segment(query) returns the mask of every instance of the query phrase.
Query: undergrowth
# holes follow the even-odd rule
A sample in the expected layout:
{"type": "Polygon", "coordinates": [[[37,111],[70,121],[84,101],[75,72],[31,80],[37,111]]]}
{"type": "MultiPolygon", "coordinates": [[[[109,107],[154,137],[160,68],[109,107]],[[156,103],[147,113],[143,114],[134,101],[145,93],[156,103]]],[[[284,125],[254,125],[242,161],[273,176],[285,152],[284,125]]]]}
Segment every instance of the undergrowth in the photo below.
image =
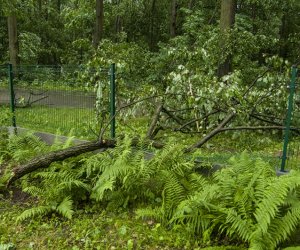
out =
{"type": "MultiPolygon", "coordinates": [[[[115,148],[101,153],[87,154],[58,163],[53,163],[49,168],[37,171],[23,178],[19,183],[23,191],[35,197],[36,205],[17,215],[17,222],[28,221],[29,218],[56,214],[72,220],[75,212],[92,204],[100,204],[103,210],[116,212],[125,210],[134,211],[137,220],[153,221],[154,223],[172,231],[180,228],[189,240],[202,246],[213,245],[216,241],[222,244],[226,241],[227,243],[247,246],[251,249],[274,249],[287,241],[299,225],[300,217],[300,203],[299,199],[300,173],[295,170],[288,175],[277,177],[274,168],[264,161],[258,158],[254,159],[245,152],[238,156],[230,159],[226,166],[212,176],[202,176],[195,167],[193,157],[187,157],[184,153],[182,145],[170,142],[162,150],[156,151],[145,147],[142,140],[137,147],[131,147],[132,143],[129,137],[119,140],[115,148]]],[[[52,146],[48,146],[41,142],[30,133],[25,136],[14,136],[9,140],[5,156],[15,163],[22,163],[37,155],[62,147],[67,147],[71,144],[71,140],[62,145],[57,142],[52,146]]]]}

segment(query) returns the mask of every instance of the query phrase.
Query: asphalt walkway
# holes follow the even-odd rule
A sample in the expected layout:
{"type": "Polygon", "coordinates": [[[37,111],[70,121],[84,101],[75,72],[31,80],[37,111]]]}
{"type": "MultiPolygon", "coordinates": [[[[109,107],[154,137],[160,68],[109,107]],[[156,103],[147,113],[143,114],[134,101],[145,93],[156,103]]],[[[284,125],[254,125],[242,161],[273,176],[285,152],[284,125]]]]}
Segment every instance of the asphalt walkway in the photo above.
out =
{"type": "MultiPolygon", "coordinates": [[[[63,107],[86,108],[94,108],[96,100],[96,96],[95,93],[89,92],[78,91],[68,90],[47,90],[16,88],[15,93],[16,102],[18,106],[25,106],[28,102],[31,106],[36,105],[41,105],[53,107],[63,107]]],[[[9,89],[1,87],[0,90],[0,104],[4,105],[10,103],[9,89]]]]}

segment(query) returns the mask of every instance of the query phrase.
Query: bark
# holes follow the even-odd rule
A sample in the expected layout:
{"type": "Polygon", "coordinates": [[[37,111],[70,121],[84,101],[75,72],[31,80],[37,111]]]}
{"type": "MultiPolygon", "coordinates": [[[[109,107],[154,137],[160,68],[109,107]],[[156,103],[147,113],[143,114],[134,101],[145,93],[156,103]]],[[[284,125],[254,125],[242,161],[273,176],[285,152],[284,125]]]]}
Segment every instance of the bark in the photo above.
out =
{"type": "MultiPolygon", "coordinates": [[[[221,51],[224,51],[226,48],[228,34],[233,25],[235,20],[235,16],[236,4],[235,0],[222,0],[221,3],[221,9],[220,26],[220,30],[222,37],[225,37],[225,40],[221,41],[220,42],[221,51]]],[[[218,76],[221,77],[228,74],[232,69],[231,60],[232,62],[232,56],[228,55],[223,62],[220,62],[218,69],[218,76]]]]}
{"type": "Polygon", "coordinates": [[[182,119],[181,119],[176,116],[171,112],[165,108],[163,106],[162,110],[165,114],[166,112],[166,114],[180,125],[182,125],[183,122],[182,119]]]}
{"type": "MultiPolygon", "coordinates": [[[[115,21],[115,28],[116,38],[115,40],[117,43],[118,37],[117,35],[122,31],[122,17],[119,15],[117,15],[115,21]]],[[[117,1],[113,1],[112,4],[117,5],[121,4],[120,3],[120,0],[115,0],[117,1]]]]}
{"type": "Polygon", "coordinates": [[[176,36],[177,24],[177,0],[172,0],[171,5],[171,16],[170,31],[170,35],[172,38],[176,36]]]}
{"type": "Polygon", "coordinates": [[[17,25],[17,20],[16,15],[12,14],[13,15],[8,16],[8,28],[9,44],[9,48],[10,62],[13,66],[13,67],[15,71],[16,66],[19,65],[19,48],[18,44],[17,25]]]}
{"type": "Polygon", "coordinates": [[[194,6],[194,0],[190,0],[188,6],[189,9],[192,10],[194,6]]]}
{"type": "Polygon", "coordinates": [[[283,120],[278,118],[273,117],[272,120],[266,119],[262,117],[260,117],[260,114],[250,114],[250,117],[252,117],[260,121],[275,125],[279,126],[283,125],[281,123],[274,121],[277,120],[283,120]]]}
{"type": "Polygon", "coordinates": [[[42,11],[42,0],[38,0],[38,6],[39,12],[41,15],[42,11]]]}
{"type": "Polygon", "coordinates": [[[156,0],[153,0],[152,2],[150,18],[150,41],[149,46],[151,50],[154,50],[155,44],[155,36],[154,32],[155,28],[154,22],[155,24],[156,10],[156,0]]]}
{"type": "Polygon", "coordinates": [[[104,7],[103,0],[96,0],[96,20],[94,36],[94,47],[97,48],[99,44],[100,40],[101,41],[103,37],[104,16],[104,7]]]}
{"type": "MultiPolygon", "coordinates": [[[[284,130],[287,128],[284,126],[255,126],[251,127],[247,126],[243,126],[239,127],[236,127],[222,128],[221,127],[220,132],[231,131],[235,131],[250,130],[254,131],[255,130],[284,130]]],[[[289,128],[293,131],[300,131],[300,128],[293,127],[289,128]]]]}
{"type": "Polygon", "coordinates": [[[216,135],[221,132],[224,127],[225,126],[234,118],[236,114],[234,113],[229,113],[218,126],[208,134],[205,136],[198,142],[186,149],[185,152],[190,152],[193,150],[202,146],[208,141],[216,135]]]}
{"type": "Polygon", "coordinates": [[[48,153],[48,154],[40,156],[36,158],[24,165],[13,169],[13,174],[9,181],[8,180],[7,187],[16,180],[20,178],[29,173],[41,168],[45,168],[49,167],[51,163],[65,160],[65,159],[98,149],[105,149],[116,146],[114,141],[97,141],[95,142],[91,142],[78,145],[69,148],[48,153]]]}
{"type": "Polygon", "coordinates": [[[122,21],[121,16],[118,15],[116,18],[115,24],[115,28],[116,34],[119,34],[122,30],[122,21]]]}
{"type": "Polygon", "coordinates": [[[159,121],[160,115],[163,108],[163,104],[159,104],[155,112],[151,123],[147,133],[147,138],[152,139],[154,134],[155,129],[158,121],[159,121]]]}
{"type": "Polygon", "coordinates": [[[235,19],[235,15],[236,5],[235,0],[222,0],[221,5],[221,9],[220,26],[221,32],[225,32],[229,30],[233,26],[235,19]]]}
{"type": "Polygon", "coordinates": [[[288,19],[287,14],[283,14],[281,21],[280,36],[280,49],[279,53],[281,58],[286,59],[288,54],[288,45],[287,47],[289,34],[288,29],[288,19]]]}
{"type": "Polygon", "coordinates": [[[174,130],[177,131],[181,131],[190,125],[198,121],[207,119],[209,117],[212,115],[216,114],[217,113],[222,112],[219,110],[215,110],[199,118],[195,119],[192,120],[187,122],[180,127],[174,130]]]}
{"type": "Polygon", "coordinates": [[[57,0],[57,10],[59,14],[61,11],[61,0],[57,0]]]}
{"type": "MultiPolygon", "coordinates": [[[[23,165],[17,167],[13,169],[11,178],[8,181],[6,186],[8,187],[14,182],[22,177],[39,169],[48,167],[54,162],[59,162],[69,158],[81,155],[81,154],[98,150],[104,151],[110,148],[114,148],[117,142],[113,140],[102,140],[100,141],[89,142],[74,146],[64,149],[48,153],[48,154],[36,157],[27,163],[23,165]]],[[[158,142],[152,141],[147,141],[144,143],[152,145],[155,148],[162,148],[164,145],[158,142]]],[[[139,137],[132,140],[132,146],[136,146],[140,141],[139,137]]]]}

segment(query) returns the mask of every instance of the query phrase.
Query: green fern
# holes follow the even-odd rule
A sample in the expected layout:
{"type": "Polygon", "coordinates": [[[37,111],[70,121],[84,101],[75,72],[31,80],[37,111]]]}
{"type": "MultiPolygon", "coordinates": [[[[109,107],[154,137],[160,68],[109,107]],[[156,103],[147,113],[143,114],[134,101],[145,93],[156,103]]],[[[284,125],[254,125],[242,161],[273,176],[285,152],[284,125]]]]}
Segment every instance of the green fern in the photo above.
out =
{"type": "Polygon", "coordinates": [[[12,159],[16,161],[21,163],[27,161],[31,158],[39,154],[40,154],[44,153],[48,151],[48,146],[37,137],[33,135],[33,132],[29,132],[23,135],[14,135],[9,138],[7,148],[8,153],[12,159]]]}
{"type": "Polygon", "coordinates": [[[94,156],[85,162],[86,164],[87,175],[95,179],[95,183],[92,192],[91,197],[98,201],[109,200],[109,207],[126,206],[133,203],[136,205],[139,203],[154,202],[156,198],[161,198],[163,202],[161,203],[165,218],[170,218],[174,210],[179,203],[186,198],[196,182],[193,170],[192,163],[182,156],[182,146],[175,144],[169,144],[163,150],[159,151],[150,159],[145,159],[145,153],[141,142],[139,146],[135,148],[131,147],[132,143],[130,137],[125,137],[114,149],[101,156],[94,156]],[[194,178],[191,184],[188,182],[194,178]]]}
{"type": "Polygon", "coordinates": [[[44,216],[52,212],[55,209],[50,205],[39,205],[38,207],[34,207],[26,210],[20,215],[17,218],[17,222],[20,222],[27,219],[34,217],[40,216],[44,216]]]}
{"type": "Polygon", "coordinates": [[[136,218],[149,219],[154,219],[154,220],[159,222],[163,224],[165,224],[165,218],[164,211],[162,207],[158,207],[150,208],[152,207],[147,207],[145,208],[141,208],[137,210],[136,211],[136,218]]]}
{"type": "Polygon", "coordinates": [[[66,197],[57,205],[55,205],[55,203],[47,205],[41,205],[25,210],[22,214],[17,217],[17,222],[20,222],[33,217],[41,216],[45,216],[49,214],[50,213],[56,212],[69,219],[71,219],[74,211],[73,210],[73,203],[71,199],[71,197],[66,197]]]}
{"type": "Polygon", "coordinates": [[[59,213],[63,216],[69,219],[71,219],[74,212],[73,209],[73,202],[71,198],[71,197],[67,196],[69,197],[65,197],[62,201],[55,209],[55,211],[59,213]]]}
{"type": "MultiPolygon", "coordinates": [[[[41,215],[45,215],[52,212],[58,213],[67,218],[71,218],[73,211],[73,201],[84,199],[88,196],[91,189],[91,186],[83,169],[83,160],[78,160],[78,158],[73,158],[60,163],[54,163],[48,168],[37,171],[26,176],[21,180],[21,184],[23,191],[38,198],[38,203],[37,207],[31,208],[23,212],[20,216],[19,221],[23,220],[29,217],[41,215]]],[[[8,149],[13,158],[21,162],[29,159],[28,158],[33,156],[51,151],[60,147],[67,147],[72,143],[71,139],[66,141],[63,145],[58,139],[54,146],[49,146],[42,142],[31,133],[18,136],[13,136],[9,141],[9,145],[8,149]],[[29,155],[26,154],[30,151],[29,155]],[[24,151],[23,147],[26,148],[24,151]]]]}
{"type": "Polygon", "coordinates": [[[208,232],[225,233],[233,239],[242,240],[250,244],[250,249],[275,249],[277,245],[287,239],[288,237],[300,222],[300,187],[300,174],[294,171],[289,175],[280,177],[276,177],[273,169],[267,164],[258,159],[253,161],[245,152],[238,158],[231,159],[231,166],[215,174],[213,181],[214,184],[206,184],[203,181],[204,187],[179,205],[171,221],[179,223],[185,223],[203,236],[208,232]]]}

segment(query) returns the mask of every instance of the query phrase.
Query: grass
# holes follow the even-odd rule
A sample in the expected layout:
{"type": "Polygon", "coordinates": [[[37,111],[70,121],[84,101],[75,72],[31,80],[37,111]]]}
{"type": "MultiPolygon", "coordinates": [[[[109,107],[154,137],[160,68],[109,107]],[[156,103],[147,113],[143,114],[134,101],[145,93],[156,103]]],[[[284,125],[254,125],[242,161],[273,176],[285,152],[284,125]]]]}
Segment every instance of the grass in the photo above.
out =
{"type": "MultiPolygon", "coordinates": [[[[96,139],[99,129],[97,120],[95,110],[88,108],[57,107],[38,106],[31,106],[33,107],[22,108],[18,108],[15,113],[17,126],[20,127],[32,130],[67,136],[71,134],[73,136],[79,139],[85,139],[92,140],[96,139]]],[[[149,119],[144,117],[131,119],[130,124],[121,118],[117,117],[116,133],[119,135],[125,131],[133,135],[145,133],[146,129],[141,129],[146,127],[148,120],[149,119]]],[[[0,117],[0,124],[11,126],[11,117],[7,117],[2,122],[0,117]]],[[[0,113],[9,112],[9,107],[1,106],[0,113]]],[[[105,136],[109,138],[109,128],[108,126],[105,136]]]]}
{"type": "MultiPolygon", "coordinates": [[[[146,220],[136,219],[134,213],[129,211],[117,211],[113,212],[103,211],[100,206],[90,205],[76,211],[72,220],[68,220],[62,219],[54,215],[44,218],[36,218],[18,225],[15,221],[15,217],[23,210],[26,204],[16,203],[12,201],[0,201],[1,210],[0,219],[0,249],[2,244],[9,244],[13,246],[17,249],[36,249],[40,250],[47,249],[54,249],[58,250],[69,249],[73,250],[82,249],[145,249],[149,250],[160,249],[174,249],[202,249],[199,239],[190,237],[188,232],[184,227],[179,227],[173,230],[168,230],[164,228],[157,222],[150,220],[146,220]]],[[[213,247],[207,249],[212,250],[225,250],[244,249],[240,247],[223,247],[221,248],[213,247]]]]}
{"type": "Polygon", "coordinates": [[[69,135],[71,132],[73,136],[82,139],[93,139],[96,137],[92,132],[95,128],[94,124],[96,123],[95,114],[94,110],[85,108],[70,108],[64,107],[56,108],[52,108],[40,106],[35,106],[29,108],[17,109],[16,114],[16,118],[17,126],[34,130],[56,134],[57,133],[63,135],[69,135]]]}

